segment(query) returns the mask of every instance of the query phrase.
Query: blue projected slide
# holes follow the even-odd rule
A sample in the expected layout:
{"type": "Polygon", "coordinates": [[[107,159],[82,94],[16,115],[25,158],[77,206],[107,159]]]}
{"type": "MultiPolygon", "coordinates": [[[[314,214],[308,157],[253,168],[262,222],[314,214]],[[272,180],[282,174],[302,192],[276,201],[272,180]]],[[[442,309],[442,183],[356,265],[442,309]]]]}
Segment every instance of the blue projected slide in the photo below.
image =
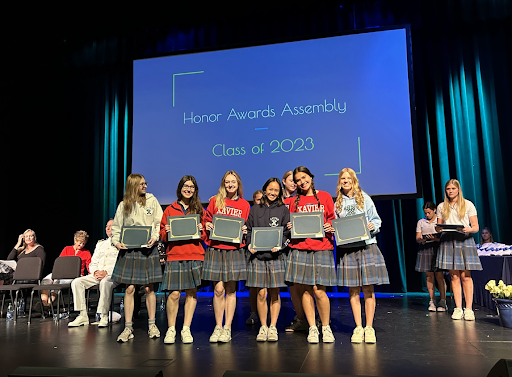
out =
{"type": "Polygon", "coordinates": [[[335,194],[338,172],[345,167],[351,167],[357,172],[362,188],[371,195],[395,195],[416,193],[416,186],[409,88],[406,29],[397,29],[310,40],[220,51],[187,54],[134,61],[132,171],[143,174],[150,185],[147,191],[155,194],[161,203],[172,203],[176,198],[176,186],[182,175],[190,174],[197,178],[202,202],[217,193],[224,171],[235,170],[241,175],[246,199],[251,199],[254,191],[259,189],[270,176],[282,177],[284,172],[303,164],[314,174],[316,188],[335,194]]]}

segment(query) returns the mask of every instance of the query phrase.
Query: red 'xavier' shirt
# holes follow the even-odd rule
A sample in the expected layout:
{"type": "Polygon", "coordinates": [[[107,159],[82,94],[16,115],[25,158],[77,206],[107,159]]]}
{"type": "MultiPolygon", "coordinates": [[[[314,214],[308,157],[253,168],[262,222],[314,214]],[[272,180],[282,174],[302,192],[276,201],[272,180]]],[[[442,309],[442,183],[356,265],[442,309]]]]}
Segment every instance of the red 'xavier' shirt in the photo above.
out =
{"type": "MultiPolygon", "coordinates": [[[[247,221],[250,209],[250,204],[245,199],[241,198],[234,200],[226,198],[225,201],[226,205],[224,209],[220,210],[215,206],[215,196],[210,201],[206,211],[205,219],[205,223],[212,222],[213,215],[220,215],[243,218],[246,222],[247,221]]],[[[245,246],[245,237],[243,236],[241,244],[225,243],[219,241],[207,239],[206,244],[211,247],[227,250],[232,250],[241,248],[245,246]]]]}
{"type": "MultiPolygon", "coordinates": [[[[329,193],[322,191],[317,191],[317,195],[320,202],[320,208],[318,208],[318,204],[314,195],[308,196],[301,195],[298,206],[295,205],[295,197],[291,198],[289,205],[290,213],[297,212],[317,212],[319,211],[324,213],[324,223],[330,223],[335,218],[334,209],[334,203],[329,193]]],[[[291,249],[306,250],[330,250],[334,249],[332,233],[325,233],[325,237],[321,238],[291,239],[289,246],[291,249]]]]}

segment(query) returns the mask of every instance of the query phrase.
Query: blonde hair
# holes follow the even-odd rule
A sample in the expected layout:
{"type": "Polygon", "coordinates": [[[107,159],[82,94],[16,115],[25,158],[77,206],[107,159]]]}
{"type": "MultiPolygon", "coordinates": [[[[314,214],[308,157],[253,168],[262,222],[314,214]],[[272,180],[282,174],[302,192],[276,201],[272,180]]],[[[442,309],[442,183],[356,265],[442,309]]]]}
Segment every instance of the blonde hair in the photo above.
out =
{"type": "Polygon", "coordinates": [[[80,231],[75,232],[74,236],[74,240],[83,240],[85,245],[86,242],[87,243],[89,236],[87,232],[82,230],[78,230],[80,231]]]}
{"type": "Polygon", "coordinates": [[[362,210],[364,210],[364,201],[363,192],[359,185],[358,179],[354,170],[350,168],[345,168],[340,171],[338,178],[337,185],[336,193],[337,192],[336,206],[336,210],[341,213],[343,206],[343,190],[341,187],[341,178],[344,173],[348,173],[352,181],[352,187],[355,199],[358,207],[362,210]]]}
{"type": "Polygon", "coordinates": [[[227,192],[225,188],[225,181],[228,175],[232,175],[236,178],[238,186],[237,190],[237,194],[241,199],[243,196],[243,188],[241,179],[237,172],[233,170],[230,170],[225,173],[222,179],[215,201],[215,205],[217,209],[225,209],[225,201],[227,196],[227,192]]]}
{"type": "Polygon", "coordinates": [[[124,210],[124,214],[127,215],[131,213],[135,204],[135,203],[139,203],[142,207],[146,205],[146,195],[139,195],[139,187],[142,180],[144,176],[140,174],[132,173],[127,178],[125,186],[125,193],[123,198],[124,210]]]}
{"type": "MultiPolygon", "coordinates": [[[[27,248],[27,245],[24,240],[24,237],[23,238],[22,244],[17,250],[17,254],[21,253],[23,251],[27,248]]],[[[28,229],[22,233],[23,236],[25,236],[25,234],[29,232],[33,232],[34,234],[34,240],[35,244],[39,244],[37,242],[37,238],[35,233],[36,232],[31,229],[28,229]]]]}
{"type": "Polygon", "coordinates": [[[454,185],[458,190],[457,202],[456,203],[457,209],[457,213],[460,219],[464,218],[466,210],[466,206],[459,181],[455,179],[451,179],[445,184],[444,193],[444,202],[442,211],[442,215],[443,219],[447,219],[449,216],[451,207],[450,206],[450,202],[446,194],[446,190],[448,185],[454,185]]]}

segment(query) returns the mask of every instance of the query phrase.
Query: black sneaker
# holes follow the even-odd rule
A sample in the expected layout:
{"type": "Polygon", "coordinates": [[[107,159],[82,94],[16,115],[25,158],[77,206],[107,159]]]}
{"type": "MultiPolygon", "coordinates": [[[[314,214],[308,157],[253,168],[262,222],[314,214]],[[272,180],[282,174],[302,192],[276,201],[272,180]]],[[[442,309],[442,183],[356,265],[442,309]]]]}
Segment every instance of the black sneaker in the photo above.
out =
{"type": "Polygon", "coordinates": [[[298,332],[302,331],[303,332],[307,331],[310,328],[305,320],[300,320],[299,318],[295,318],[292,322],[290,326],[286,327],[285,330],[287,332],[298,332]]]}

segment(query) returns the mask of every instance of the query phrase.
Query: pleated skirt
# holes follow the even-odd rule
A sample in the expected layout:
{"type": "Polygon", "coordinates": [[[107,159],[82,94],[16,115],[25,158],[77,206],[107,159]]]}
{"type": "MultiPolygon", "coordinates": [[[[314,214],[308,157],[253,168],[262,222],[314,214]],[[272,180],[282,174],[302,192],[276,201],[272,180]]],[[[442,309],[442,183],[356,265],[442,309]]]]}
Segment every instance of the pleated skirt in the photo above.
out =
{"type": "Polygon", "coordinates": [[[285,280],[290,282],[295,283],[313,286],[315,285],[330,286],[336,285],[336,273],[334,261],[333,250],[323,250],[313,251],[292,249],[288,254],[285,276],[285,280]]]}
{"type": "Polygon", "coordinates": [[[376,285],[389,284],[389,277],[384,258],[377,244],[373,243],[362,247],[346,248],[337,248],[337,259],[338,263],[337,268],[337,282],[338,286],[355,287],[360,287],[364,285],[376,285]]]}
{"type": "Polygon", "coordinates": [[[201,271],[203,262],[199,260],[185,260],[183,261],[167,261],[165,267],[161,289],[168,291],[179,291],[196,288],[201,285],[201,271]]]}
{"type": "Polygon", "coordinates": [[[246,286],[261,288],[275,288],[286,287],[285,278],[286,260],[287,256],[283,253],[279,253],[276,259],[266,261],[264,260],[260,260],[254,256],[249,259],[247,267],[247,277],[246,286]]]}
{"type": "Polygon", "coordinates": [[[437,253],[436,267],[440,269],[453,270],[483,270],[478,254],[476,244],[472,236],[467,237],[463,234],[452,232],[444,232],[441,237],[438,254],[437,253]]]}
{"type": "Polygon", "coordinates": [[[162,280],[162,270],[159,258],[159,254],[156,246],[150,250],[146,249],[131,249],[126,251],[122,250],[120,252],[112,274],[112,280],[121,283],[132,285],[141,284],[139,285],[161,282],[162,280]]]}
{"type": "Polygon", "coordinates": [[[208,247],[205,253],[205,258],[203,264],[201,276],[201,280],[207,280],[216,282],[220,281],[224,282],[246,280],[247,278],[247,260],[244,248],[229,250],[208,247]]]}
{"type": "Polygon", "coordinates": [[[422,245],[420,244],[416,260],[415,270],[419,272],[433,272],[437,270],[436,266],[436,262],[439,246],[439,242],[431,242],[422,245]]]}

